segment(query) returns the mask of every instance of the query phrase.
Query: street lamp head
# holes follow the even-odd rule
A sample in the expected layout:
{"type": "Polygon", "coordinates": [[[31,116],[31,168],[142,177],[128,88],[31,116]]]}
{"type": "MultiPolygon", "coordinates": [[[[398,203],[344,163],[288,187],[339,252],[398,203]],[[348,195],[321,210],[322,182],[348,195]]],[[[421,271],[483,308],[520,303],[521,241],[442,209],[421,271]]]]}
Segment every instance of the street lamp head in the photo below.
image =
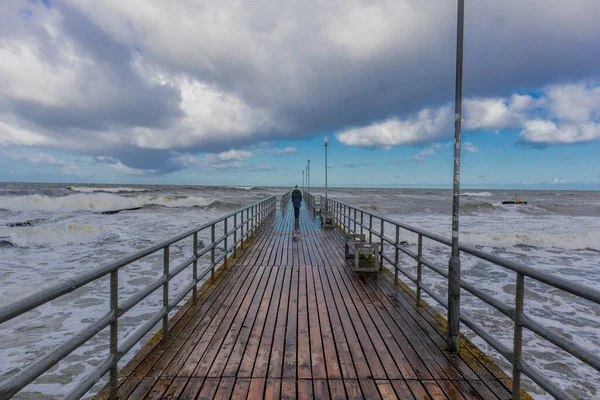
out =
{"type": "Polygon", "coordinates": [[[328,138],[326,135],[324,138],[324,145],[327,146],[328,146],[328,138]]]}

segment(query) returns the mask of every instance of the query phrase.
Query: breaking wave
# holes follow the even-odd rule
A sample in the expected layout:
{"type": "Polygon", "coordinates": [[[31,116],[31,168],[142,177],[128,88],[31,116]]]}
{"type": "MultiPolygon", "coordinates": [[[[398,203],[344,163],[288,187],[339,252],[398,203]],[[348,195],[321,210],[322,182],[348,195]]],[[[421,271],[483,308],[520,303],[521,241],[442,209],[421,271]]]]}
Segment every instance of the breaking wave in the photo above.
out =
{"type": "Polygon", "coordinates": [[[464,192],[466,193],[461,193],[460,196],[471,197],[491,197],[492,195],[491,193],[487,192],[464,192]]]}
{"type": "Polygon", "coordinates": [[[514,232],[505,232],[487,233],[461,232],[461,243],[473,246],[505,247],[514,246],[528,246],[544,248],[550,247],[555,248],[575,250],[592,250],[596,251],[600,250],[600,232],[595,231],[589,232],[578,232],[536,233],[531,234],[514,232]]]}
{"type": "Polygon", "coordinates": [[[87,193],[102,192],[114,193],[125,192],[142,192],[151,191],[148,189],[139,188],[121,187],[108,188],[100,187],[88,187],[70,186],[69,189],[75,192],[87,193]]]}
{"type": "Polygon", "coordinates": [[[186,197],[164,196],[157,197],[144,195],[126,197],[108,193],[95,193],[87,194],[82,193],[59,197],[52,197],[41,195],[33,195],[10,197],[0,197],[0,209],[4,209],[12,211],[60,211],[64,212],[81,211],[103,212],[116,210],[137,209],[147,206],[182,207],[206,207],[210,206],[214,203],[213,199],[191,196],[186,197]]]}

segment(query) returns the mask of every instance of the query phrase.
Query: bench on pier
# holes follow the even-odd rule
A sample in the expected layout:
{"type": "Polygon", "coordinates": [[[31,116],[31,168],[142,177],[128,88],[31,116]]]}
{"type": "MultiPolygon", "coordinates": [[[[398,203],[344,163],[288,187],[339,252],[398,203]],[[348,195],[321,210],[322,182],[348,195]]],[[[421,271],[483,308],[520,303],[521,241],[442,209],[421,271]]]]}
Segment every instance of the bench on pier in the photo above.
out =
{"type": "Polygon", "coordinates": [[[322,228],[334,228],[334,226],[333,217],[327,211],[323,211],[320,213],[321,227],[322,228]]]}
{"type": "Polygon", "coordinates": [[[364,234],[349,234],[345,244],[345,255],[346,259],[350,258],[354,258],[354,264],[353,268],[355,272],[379,272],[379,267],[378,259],[377,255],[379,251],[379,243],[369,243],[367,242],[364,234]]]}
{"type": "Polygon", "coordinates": [[[314,216],[322,214],[322,208],[321,201],[319,200],[313,200],[312,206],[313,212],[313,216],[314,216]]]}

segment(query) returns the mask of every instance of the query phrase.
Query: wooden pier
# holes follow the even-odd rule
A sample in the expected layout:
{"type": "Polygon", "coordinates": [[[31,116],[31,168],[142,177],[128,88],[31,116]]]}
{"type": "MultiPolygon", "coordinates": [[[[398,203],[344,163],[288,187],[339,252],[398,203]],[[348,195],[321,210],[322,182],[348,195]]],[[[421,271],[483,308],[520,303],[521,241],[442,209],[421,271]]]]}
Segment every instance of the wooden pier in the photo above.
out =
{"type": "Polygon", "coordinates": [[[223,268],[199,290],[197,305],[185,304],[171,321],[171,328],[166,340],[153,339],[119,372],[118,398],[187,399],[304,398],[327,399],[363,398],[368,399],[510,399],[511,382],[499,368],[465,339],[461,337],[461,351],[457,356],[446,352],[444,320],[426,304],[416,307],[414,295],[405,285],[395,285],[393,275],[386,272],[356,275],[344,260],[344,234],[338,230],[322,230],[312,214],[303,210],[301,218],[301,238],[293,241],[293,210],[287,207],[276,213],[228,266],[223,268]]]}

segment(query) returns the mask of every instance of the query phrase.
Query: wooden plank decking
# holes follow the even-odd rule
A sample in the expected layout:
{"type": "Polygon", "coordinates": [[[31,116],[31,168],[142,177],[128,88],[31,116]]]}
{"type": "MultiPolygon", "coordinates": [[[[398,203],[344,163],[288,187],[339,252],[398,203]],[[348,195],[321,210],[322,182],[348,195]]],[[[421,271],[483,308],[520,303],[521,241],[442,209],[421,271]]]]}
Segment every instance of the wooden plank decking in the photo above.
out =
{"type": "Polygon", "coordinates": [[[274,217],[258,234],[235,263],[222,270],[215,280],[204,285],[200,291],[197,305],[186,304],[173,319],[168,341],[151,340],[120,372],[119,398],[184,399],[305,398],[328,399],[360,398],[407,399],[510,399],[510,383],[501,370],[463,338],[460,356],[452,356],[445,352],[443,320],[427,306],[416,307],[413,294],[405,287],[396,285],[389,273],[355,275],[347,265],[343,256],[343,235],[337,230],[323,231],[309,213],[302,212],[300,241],[292,241],[293,212],[288,208],[274,217]]]}

